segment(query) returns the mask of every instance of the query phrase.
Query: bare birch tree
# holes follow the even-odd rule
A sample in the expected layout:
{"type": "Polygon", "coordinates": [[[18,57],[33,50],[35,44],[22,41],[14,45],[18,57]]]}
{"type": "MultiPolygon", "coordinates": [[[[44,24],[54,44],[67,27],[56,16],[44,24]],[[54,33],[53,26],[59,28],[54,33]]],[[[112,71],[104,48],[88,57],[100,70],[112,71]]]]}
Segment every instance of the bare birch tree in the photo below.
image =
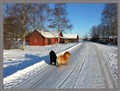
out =
{"type": "Polygon", "coordinates": [[[60,4],[56,4],[55,3],[54,8],[52,12],[51,19],[50,17],[49,22],[51,24],[48,25],[50,29],[51,28],[57,29],[58,33],[58,44],[60,42],[60,38],[59,33],[61,31],[65,32],[67,30],[71,30],[73,26],[72,25],[71,23],[70,25],[70,21],[68,17],[67,7],[66,4],[62,3],[58,3],[60,4]]]}
{"type": "MultiPolygon", "coordinates": [[[[24,51],[26,42],[25,40],[26,36],[26,33],[30,32],[28,31],[36,28],[41,29],[43,29],[45,26],[44,21],[46,20],[46,16],[47,16],[49,12],[47,11],[49,10],[47,4],[40,4],[32,3],[28,4],[24,3],[19,3],[15,4],[8,4],[4,5],[6,6],[6,9],[4,15],[5,17],[4,18],[12,17],[16,18],[13,20],[17,22],[12,25],[16,25],[16,24],[19,26],[14,26],[15,30],[14,28],[14,31],[21,31],[18,33],[20,33],[22,41],[22,46],[21,50],[22,48],[24,51]]],[[[13,19],[11,22],[12,24],[13,19]]],[[[3,26],[6,27],[8,26],[3,26]]],[[[10,27],[10,24],[9,25],[10,27]]]]}

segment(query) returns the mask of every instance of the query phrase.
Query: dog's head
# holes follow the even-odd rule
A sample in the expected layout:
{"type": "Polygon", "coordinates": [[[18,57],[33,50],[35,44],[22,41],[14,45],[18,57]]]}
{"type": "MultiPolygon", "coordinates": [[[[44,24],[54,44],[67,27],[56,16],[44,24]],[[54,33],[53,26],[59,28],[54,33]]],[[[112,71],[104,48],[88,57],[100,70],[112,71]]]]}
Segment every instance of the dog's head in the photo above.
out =
{"type": "Polygon", "coordinates": [[[71,53],[67,51],[63,54],[69,59],[71,55],[71,53]]]}
{"type": "Polygon", "coordinates": [[[54,51],[52,51],[54,50],[50,51],[49,55],[56,55],[54,51]]]}

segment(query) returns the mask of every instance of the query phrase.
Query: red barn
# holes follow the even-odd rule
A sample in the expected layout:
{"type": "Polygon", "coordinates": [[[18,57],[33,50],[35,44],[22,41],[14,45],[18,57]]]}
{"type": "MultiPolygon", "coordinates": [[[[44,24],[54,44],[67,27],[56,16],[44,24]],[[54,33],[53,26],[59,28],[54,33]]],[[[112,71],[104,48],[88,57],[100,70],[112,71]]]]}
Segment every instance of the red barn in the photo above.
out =
{"type": "MultiPolygon", "coordinates": [[[[26,37],[26,41],[28,41],[28,44],[31,46],[41,46],[54,44],[58,42],[58,34],[56,33],[54,33],[46,31],[38,30],[36,29],[26,37]]],[[[60,37],[60,42],[63,42],[63,38],[62,40],[63,35],[62,32],[59,33],[60,37]]]]}
{"type": "Polygon", "coordinates": [[[78,34],[63,34],[64,39],[63,37],[65,43],[74,42],[78,42],[79,41],[79,37],[78,34]]]}

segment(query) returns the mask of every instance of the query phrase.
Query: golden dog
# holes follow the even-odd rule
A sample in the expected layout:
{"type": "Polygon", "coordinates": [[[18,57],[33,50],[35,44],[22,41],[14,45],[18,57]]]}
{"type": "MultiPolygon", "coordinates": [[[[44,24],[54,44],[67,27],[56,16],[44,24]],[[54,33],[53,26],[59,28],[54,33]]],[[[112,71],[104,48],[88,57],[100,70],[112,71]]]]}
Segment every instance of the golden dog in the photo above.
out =
{"type": "Polygon", "coordinates": [[[59,67],[63,64],[67,65],[71,55],[70,52],[66,51],[68,52],[65,52],[62,56],[61,54],[58,58],[58,67],[59,67]]]}

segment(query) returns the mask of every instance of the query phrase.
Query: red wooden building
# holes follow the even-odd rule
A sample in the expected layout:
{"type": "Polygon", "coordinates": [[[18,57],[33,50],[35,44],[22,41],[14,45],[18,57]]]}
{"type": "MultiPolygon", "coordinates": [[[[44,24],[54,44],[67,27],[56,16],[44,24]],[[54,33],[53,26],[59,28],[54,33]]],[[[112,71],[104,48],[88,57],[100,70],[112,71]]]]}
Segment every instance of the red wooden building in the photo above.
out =
{"type": "Polygon", "coordinates": [[[63,34],[63,38],[65,43],[76,42],[80,41],[79,40],[79,38],[78,34],[63,34]]]}
{"type": "MultiPolygon", "coordinates": [[[[54,33],[46,31],[39,30],[35,29],[33,32],[26,36],[26,40],[30,46],[41,46],[54,44],[58,42],[58,33],[54,33]]],[[[59,33],[60,37],[60,42],[63,42],[63,37],[62,39],[63,35],[62,32],[59,33]]]]}

